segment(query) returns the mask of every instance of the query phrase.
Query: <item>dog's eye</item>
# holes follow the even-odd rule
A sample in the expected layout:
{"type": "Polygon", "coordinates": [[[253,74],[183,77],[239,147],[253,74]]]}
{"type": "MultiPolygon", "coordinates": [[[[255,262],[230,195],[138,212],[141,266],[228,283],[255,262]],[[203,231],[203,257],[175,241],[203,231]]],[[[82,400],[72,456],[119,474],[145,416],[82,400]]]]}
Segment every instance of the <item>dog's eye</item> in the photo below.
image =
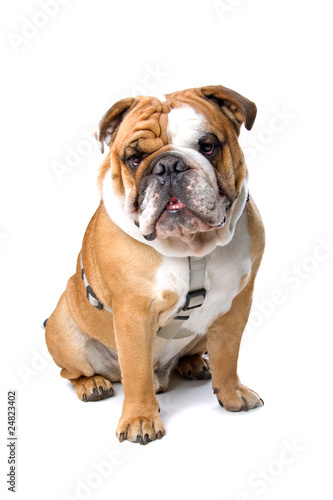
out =
{"type": "Polygon", "coordinates": [[[138,154],[134,154],[136,155],[132,155],[128,160],[132,168],[137,168],[141,162],[142,160],[142,156],[138,154]]]}
{"type": "Polygon", "coordinates": [[[215,144],[209,143],[201,143],[200,146],[200,151],[206,155],[212,155],[214,152],[215,148],[215,144]]]}

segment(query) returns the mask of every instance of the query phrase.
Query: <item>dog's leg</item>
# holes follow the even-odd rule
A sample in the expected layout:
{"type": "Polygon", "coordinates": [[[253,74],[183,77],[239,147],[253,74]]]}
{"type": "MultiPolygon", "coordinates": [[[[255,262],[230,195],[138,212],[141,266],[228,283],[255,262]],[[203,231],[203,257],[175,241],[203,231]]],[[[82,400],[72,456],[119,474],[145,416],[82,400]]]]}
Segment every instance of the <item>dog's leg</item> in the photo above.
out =
{"type": "Polygon", "coordinates": [[[231,309],[225,314],[218,317],[208,331],[208,348],[210,368],[212,375],[212,382],[214,392],[217,396],[219,403],[227,410],[235,412],[243,410],[244,411],[263,405],[262,399],[253,391],[241,384],[237,372],[237,362],[242,334],[247,322],[252,300],[253,286],[254,278],[240,293],[234,298],[231,309]]]}
{"type": "Polygon", "coordinates": [[[155,336],[154,330],[148,320],[138,314],[132,315],[128,313],[128,304],[124,310],[115,310],[114,317],[115,335],[125,397],[122,414],[117,427],[116,434],[120,442],[126,439],[144,444],[157,438],[161,438],[165,433],[163,425],[159,416],[159,405],[155,395],[152,355],[152,349],[155,336]]]}
{"type": "MultiPolygon", "coordinates": [[[[55,310],[50,317],[47,322],[45,334],[48,348],[56,364],[61,368],[61,377],[69,379],[74,386],[78,397],[83,401],[97,401],[112,396],[114,392],[112,386],[110,379],[114,381],[118,379],[111,376],[112,371],[117,372],[117,366],[113,369],[110,363],[109,372],[104,367],[103,376],[96,374],[95,365],[98,365],[96,350],[91,344],[90,337],[81,331],[72,319],[68,309],[64,292],[55,310]]],[[[100,365],[105,360],[101,357],[100,365]]]]}

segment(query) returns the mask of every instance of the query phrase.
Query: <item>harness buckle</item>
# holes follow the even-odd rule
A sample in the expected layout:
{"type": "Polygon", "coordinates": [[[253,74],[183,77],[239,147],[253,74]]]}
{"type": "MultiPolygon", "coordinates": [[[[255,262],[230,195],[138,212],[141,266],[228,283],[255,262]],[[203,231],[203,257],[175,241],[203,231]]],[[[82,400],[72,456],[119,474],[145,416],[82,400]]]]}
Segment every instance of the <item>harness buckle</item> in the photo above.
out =
{"type": "Polygon", "coordinates": [[[182,309],[184,311],[185,311],[197,308],[202,306],[204,302],[206,295],[206,290],[204,288],[196,290],[190,291],[187,294],[185,303],[182,309]]]}

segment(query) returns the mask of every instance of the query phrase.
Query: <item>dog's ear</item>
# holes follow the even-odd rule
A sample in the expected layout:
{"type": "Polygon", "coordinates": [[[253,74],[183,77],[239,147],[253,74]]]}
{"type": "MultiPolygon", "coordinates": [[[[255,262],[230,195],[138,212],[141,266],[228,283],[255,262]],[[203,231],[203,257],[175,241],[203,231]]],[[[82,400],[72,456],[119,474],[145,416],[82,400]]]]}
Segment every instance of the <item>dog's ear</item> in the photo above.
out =
{"type": "Polygon", "coordinates": [[[109,146],[113,135],[117,127],[123,119],[125,113],[129,110],[133,103],[135,99],[131,97],[120,100],[114,104],[104,115],[101,120],[99,124],[99,129],[98,140],[100,143],[101,152],[104,153],[104,143],[109,146]]]}
{"type": "Polygon", "coordinates": [[[236,124],[238,133],[243,122],[247,130],[251,129],[255,120],[257,111],[256,105],[246,98],[234,91],[222,86],[207,86],[201,88],[201,91],[204,96],[209,99],[215,101],[222,111],[236,124]]]}

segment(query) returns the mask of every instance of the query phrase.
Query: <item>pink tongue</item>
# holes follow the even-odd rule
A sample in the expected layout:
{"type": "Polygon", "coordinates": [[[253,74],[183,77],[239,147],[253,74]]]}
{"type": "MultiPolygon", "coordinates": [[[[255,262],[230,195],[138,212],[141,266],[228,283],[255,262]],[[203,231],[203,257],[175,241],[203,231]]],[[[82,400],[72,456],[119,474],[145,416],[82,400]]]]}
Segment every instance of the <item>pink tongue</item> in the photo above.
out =
{"type": "Polygon", "coordinates": [[[168,202],[167,204],[167,208],[170,209],[174,209],[172,210],[184,208],[185,206],[182,202],[175,197],[171,197],[168,202]]]}

